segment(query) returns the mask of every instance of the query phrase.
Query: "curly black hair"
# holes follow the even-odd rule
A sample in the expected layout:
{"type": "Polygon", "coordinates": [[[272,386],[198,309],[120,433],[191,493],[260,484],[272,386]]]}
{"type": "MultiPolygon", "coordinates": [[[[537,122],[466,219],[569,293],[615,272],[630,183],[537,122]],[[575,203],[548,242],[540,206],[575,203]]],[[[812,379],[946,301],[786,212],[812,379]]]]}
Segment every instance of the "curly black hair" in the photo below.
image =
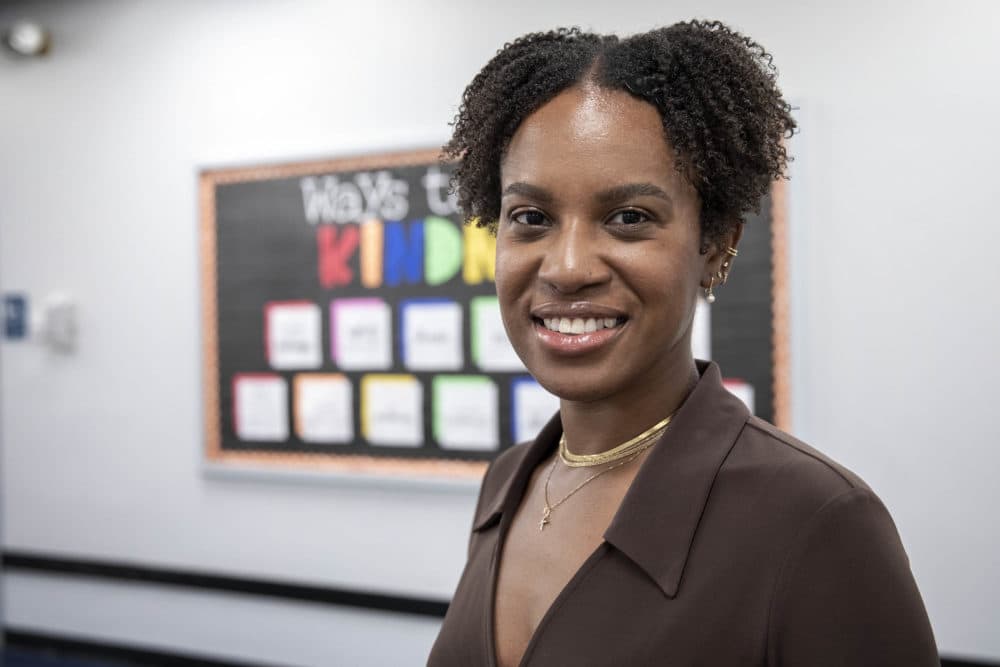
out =
{"type": "Polygon", "coordinates": [[[495,231],[500,212],[500,167],[509,142],[524,119],[567,88],[587,82],[609,90],[622,90],[653,105],[661,116],[666,139],[677,155],[676,167],[691,181],[700,196],[702,242],[718,241],[751,211],[757,211],[773,180],[784,176],[789,159],[782,139],[792,135],[797,127],[776,83],[777,72],[768,53],[760,45],[719,22],[689,21],[624,38],[567,28],[528,34],[504,46],[467,86],[453,125],[453,136],[443,149],[445,159],[456,161],[451,183],[464,216],[495,231]]]}

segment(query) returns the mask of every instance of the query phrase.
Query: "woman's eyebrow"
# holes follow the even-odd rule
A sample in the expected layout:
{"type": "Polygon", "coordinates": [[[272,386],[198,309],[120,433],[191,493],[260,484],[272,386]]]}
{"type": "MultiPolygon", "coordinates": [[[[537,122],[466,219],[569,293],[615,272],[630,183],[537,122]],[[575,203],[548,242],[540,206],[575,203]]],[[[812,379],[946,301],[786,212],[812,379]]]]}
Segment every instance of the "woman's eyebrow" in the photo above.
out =
{"type": "MultiPolygon", "coordinates": [[[[595,199],[601,204],[606,205],[641,196],[651,196],[659,198],[670,204],[674,202],[665,190],[652,183],[644,182],[642,183],[631,183],[610,187],[595,194],[595,199]]],[[[515,182],[508,185],[501,194],[501,198],[511,195],[520,195],[544,203],[551,203],[554,199],[553,194],[541,187],[525,182],[515,182]]]]}
{"type": "Polygon", "coordinates": [[[609,188],[601,191],[596,194],[596,199],[603,204],[613,203],[641,196],[653,196],[664,200],[669,203],[673,202],[672,198],[661,188],[651,183],[630,183],[609,188]]]}
{"type": "Polygon", "coordinates": [[[511,195],[519,195],[546,203],[553,202],[554,196],[546,190],[537,186],[524,182],[514,182],[507,186],[501,194],[501,198],[511,195]]]}

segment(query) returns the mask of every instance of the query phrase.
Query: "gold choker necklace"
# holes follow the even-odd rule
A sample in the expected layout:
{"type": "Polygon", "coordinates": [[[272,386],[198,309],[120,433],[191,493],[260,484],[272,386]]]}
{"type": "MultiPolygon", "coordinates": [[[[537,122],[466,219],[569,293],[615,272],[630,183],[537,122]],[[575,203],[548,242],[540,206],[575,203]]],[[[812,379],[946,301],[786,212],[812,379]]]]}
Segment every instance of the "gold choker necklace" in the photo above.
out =
{"type": "Polygon", "coordinates": [[[560,438],[559,445],[559,456],[563,463],[570,467],[591,467],[625,459],[643,449],[663,433],[671,421],[673,414],[671,414],[645,431],[623,443],[609,450],[596,454],[574,454],[569,450],[564,433],[560,438]]]}

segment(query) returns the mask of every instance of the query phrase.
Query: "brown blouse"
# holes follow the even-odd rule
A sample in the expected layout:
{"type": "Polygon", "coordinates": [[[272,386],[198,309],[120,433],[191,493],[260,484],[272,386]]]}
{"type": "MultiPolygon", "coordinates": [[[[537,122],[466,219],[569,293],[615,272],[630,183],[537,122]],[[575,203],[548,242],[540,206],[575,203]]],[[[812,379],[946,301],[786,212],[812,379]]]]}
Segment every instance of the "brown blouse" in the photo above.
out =
{"type": "MultiPolygon", "coordinates": [[[[700,363],[701,379],[675,416],[672,424],[642,465],[600,544],[553,602],[530,640],[521,663],[525,666],[797,666],[928,666],[940,664],[929,622],[895,526],[883,504],[860,478],[806,445],[750,414],[742,403],[723,388],[717,365],[700,363]]],[[[428,662],[431,667],[495,667],[492,615],[500,549],[533,469],[555,449],[562,428],[557,414],[533,442],[516,446],[500,454],[484,478],[471,536],[468,561],[428,662]]]]}

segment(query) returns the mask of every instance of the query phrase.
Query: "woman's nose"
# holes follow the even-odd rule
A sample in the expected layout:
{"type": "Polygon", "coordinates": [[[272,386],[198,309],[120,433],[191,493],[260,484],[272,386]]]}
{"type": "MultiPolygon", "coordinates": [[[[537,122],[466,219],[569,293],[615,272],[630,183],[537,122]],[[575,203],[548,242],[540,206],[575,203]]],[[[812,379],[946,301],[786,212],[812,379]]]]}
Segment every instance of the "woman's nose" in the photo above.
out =
{"type": "Polygon", "coordinates": [[[546,250],[539,272],[539,278],[556,292],[566,294],[574,293],[591,286],[602,284],[610,279],[610,269],[603,259],[601,251],[601,240],[595,225],[591,221],[581,220],[558,224],[550,236],[552,243],[546,250]]]}

